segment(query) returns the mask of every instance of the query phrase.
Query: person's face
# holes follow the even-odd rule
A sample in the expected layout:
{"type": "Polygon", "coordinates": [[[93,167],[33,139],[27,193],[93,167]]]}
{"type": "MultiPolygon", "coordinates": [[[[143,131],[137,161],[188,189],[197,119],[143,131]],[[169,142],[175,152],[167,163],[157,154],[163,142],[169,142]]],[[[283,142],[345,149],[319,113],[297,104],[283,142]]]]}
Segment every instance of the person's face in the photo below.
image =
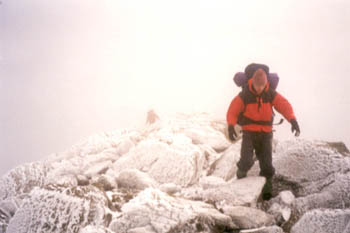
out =
{"type": "Polygon", "coordinates": [[[264,90],[266,85],[257,85],[253,83],[254,88],[257,94],[260,95],[263,91],[264,90]]]}
{"type": "Polygon", "coordinates": [[[266,86],[266,82],[267,78],[266,74],[262,69],[258,69],[254,75],[253,82],[253,86],[257,94],[260,95],[264,90],[266,86]]]}

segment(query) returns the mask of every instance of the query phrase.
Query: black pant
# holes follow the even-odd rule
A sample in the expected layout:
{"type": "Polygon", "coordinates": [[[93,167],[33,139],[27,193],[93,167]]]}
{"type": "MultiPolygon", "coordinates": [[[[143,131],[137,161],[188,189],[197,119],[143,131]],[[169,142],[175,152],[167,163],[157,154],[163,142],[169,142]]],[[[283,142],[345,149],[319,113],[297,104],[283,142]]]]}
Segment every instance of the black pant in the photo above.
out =
{"type": "Polygon", "coordinates": [[[255,151],[256,156],[259,161],[260,169],[260,176],[263,176],[267,178],[271,178],[274,174],[275,170],[272,164],[272,141],[273,133],[271,132],[269,133],[261,132],[243,131],[243,136],[241,150],[241,156],[239,162],[236,164],[241,171],[246,172],[252,167],[254,163],[253,156],[255,151]]]}

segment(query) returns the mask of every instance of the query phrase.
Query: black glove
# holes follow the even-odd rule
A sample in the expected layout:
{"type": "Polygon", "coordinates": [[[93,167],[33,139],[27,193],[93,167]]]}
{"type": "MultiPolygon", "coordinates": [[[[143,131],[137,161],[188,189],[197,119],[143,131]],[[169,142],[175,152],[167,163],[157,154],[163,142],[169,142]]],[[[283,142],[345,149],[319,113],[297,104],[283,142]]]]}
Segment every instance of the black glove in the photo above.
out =
{"type": "Polygon", "coordinates": [[[292,126],[291,131],[292,129],[292,133],[294,133],[294,130],[295,132],[296,130],[295,135],[297,138],[300,134],[300,129],[298,124],[296,120],[294,119],[293,118],[290,122],[292,126]]]}
{"type": "Polygon", "coordinates": [[[236,133],[233,125],[229,125],[228,128],[228,134],[229,138],[231,141],[235,141],[237,138],[237,133],[236,133]]]}

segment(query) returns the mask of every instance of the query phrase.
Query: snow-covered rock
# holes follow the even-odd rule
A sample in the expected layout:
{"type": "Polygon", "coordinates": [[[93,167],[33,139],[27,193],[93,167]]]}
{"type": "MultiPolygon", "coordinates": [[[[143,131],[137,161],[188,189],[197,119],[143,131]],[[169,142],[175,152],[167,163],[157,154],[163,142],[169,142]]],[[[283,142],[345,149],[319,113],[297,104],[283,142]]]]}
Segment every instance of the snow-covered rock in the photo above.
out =
{"type": "Polygon", "coordinates": [[[36,162],[37,163],[32,163],[21,165],[11,170],[0,179],[0,200],[15,196],[20,196],[18,195],[29,193],[32,189],[36,187],[40,187],[44,186],[47,182],[47,177],[49,172],[52,169],[50,165],[44,163],[36,162]]]}
{"type": "Polygon", "coordinates": [[[263,227],[251,229],[245,230],[241,230],[240,233],[284,233],[283,229],[277,226],[269,226],[267,227],[263,227]]]}
{"type": "Polygon", "coordinates": [[[315,141],[308,141],[299,139],[295,140],[285,141],[277,144],[274,160],[274,164],[280,175],[289,179],[289,180],[301,183],[321,181],[330,175],[337,172],[342,173],[349,171],[350,165],[350,157],[344,157],[332,148],[325,142],[315,141]]]}
{"type": "Polygon", "coordinates": [[[104,174],[109,168],[111,165],[112,167],[112,162],[110,160],[106,160],[108,161],[105,161],[98,163],[95,164],[85,171],[84,170],[84,175],[88,177],[92,177],[96,176],[100,174],[104,174]]]}
{"type": "Polygon", "coordinates": [[[242,206],[226,206],[222,208],[224,214],[230,216],[234,223],[236,225],[241,229],[248,229],[259,228],[263,226],[271,226],[275,224],[275,220],[274,220],[273,216],[270,215],[261,210],[254,208],[242,206]]]}
{"type": "Polygon", "coordinates": [[[295,232],[349,232],[350,180],[350,159],[349,152],[344,144],[300,139],[284,141],[274,140],[273,163],[276,169],[276,175],[273,180],[273,198],[267,202],[259,198],[266,179],[258,176],[260,167],[256,162],[246,178],[237,180],[235,175],[240,154],[240,139],[232,144],[227,138],[227,127],[225,121],[214,119],[205,113],[191,114],[181,114],[169,119],[160,118],[154,113],[143,128],[128,130],[118,130],[92,136],[61,153],[53,154],[44,160],[19,166],[11,170],[0,179],[0,233],[43,232],[65,232],[90,233],[132,232],[136,233],[167,232],[228,232],[232,231],[270,233],[295,232]]]}
{"type": "Polygon", "coordinates": [[[112,221],[110,228],[112,231],[121,233],[126,232],[177,232],[175,229],[183,228],[185,225],[189,228],[190,232],[195,232],[199,226],[204,229],[211,230],[212,225],[224,227],[231,229],[237,228],[232,222],[229,216],[222,214],[212,206],[208,204],[172,197],[157,189],[149,188],[139,193],[137,196],[122,207],[122,216],[112,221]]]}
{"type": "Polygon", "coordinates": [[[85,227],[78,232],[79,233],[112,233],[114,232],[109,229],[105,227],[101,226],[95,226],[89,225],[85,227]]]}
{"type": "Polygon", "coordinates": [[[203,199],[207,201],[216,203],[217,206],[225,205],[240,206],[245,206],[256,207],[257,201],[261,193],[261,191],[265,183],[265,177],[248,177],[241,179],[232,181],[220,186],[213,188],[208,189],[203,191],[203,199]]]}
{"type": "Polygon", "coordinates": [[[291,233],[308,233],[312,232],[323,233],[345,233],[350,232],[350,209],[342,210],[317,209],[309,212],[304,215],[292,228],[291,233]]]}
{"type": "Polygon", "coordinates": [[[139,143],[139,145],[114,163],[113,168],[116,173],[122,172],[125,169],[133,168],[147,173],[159,183],[174,183],[183,186],[187,186],[196,183],[202,173],[203,164],[205,159],[203,154],[192,144],[184,145],[169,146],[168,144],[154,140],[146,140],[139,143]]]}
{"type": "Polygon", "coordinates": [[[219,177],[211,176],[203,176],[199,181],[199,185],[204,189],[214,188],[222,185],[226,184],[225,180],[219,177]]]}
{"type": "Polygon", "coordinates": [[[234,177],[236,174],[237,169],[237,165],[236,165],[240,158],[240,152],[241,146],[240,141],[237,141],[237,142],[231,145],[222,155],[219,159],[215,161],[211,168],[210,175],[215,176],[222,178],[227,181],[234,177]]]}
{"type": "Polygon", "coordinates": [[[140,171],[136,169],[127,169],[122,171],[119,175],[116,180],[118,185],[118,187],[132,189],[142,190],[151,187],[155,187],[159,186],[155,180],[148,176],[148,174],[140,171]]]}
{"type": "Polygon", "coordinates": [[[101,189],[102,190],[107,191],[112,190],[117,188],[118,186],[117,182],[114,177],[109,176],[109,175],[104,174],[100,176],[96,176],[91,179],[91,184],[101,189]]]}
{"type": "Polygon", "coordinates": [[[269,201],[270,202],[270,206],[267,211],[269,213],[273,215],[276,221],[280,224],[281,224],[289,220],[291,215],[292,207],[291,207],[294,201],[295,201],[295,197],[291,191],[281,191],[278,196],[269,201]]]}
{"type": "Polygon", "coordinates": [[[100,225],[104,225],[105,209],[105,196],[100,193],[97,189],[87,188],[57,188],[53,186],[48,189],[34,188],[28,197],[24,199],[22,203],[8,224],[7,233],[49,232],[77,232],[84,226],[89,224],[100,225]]]}
{"type": "Polygon", "coordinates": [[[9,222],[16,212],[21,202],[21,201],[13,197],[11,197],[4,200],[0,201],[0,233],[5,232],[9,222]]]}
{"type": "Polygon", "coordinates": [[[163,184],[159,186],[159,189],[164,192],[170,195],[174,194],[180,191],[181,189],[181,187],[173,183],[165,183],[167,184],[163,184]]]}

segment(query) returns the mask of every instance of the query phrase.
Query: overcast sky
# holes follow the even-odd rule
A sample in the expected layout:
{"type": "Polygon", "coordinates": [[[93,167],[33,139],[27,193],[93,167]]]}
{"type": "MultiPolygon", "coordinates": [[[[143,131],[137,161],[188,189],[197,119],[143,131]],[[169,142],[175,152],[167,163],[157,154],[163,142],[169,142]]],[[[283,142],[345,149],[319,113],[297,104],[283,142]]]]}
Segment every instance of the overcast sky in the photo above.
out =
{"type": "MultiPolygon", "coordinates": [[[[219,119],[225,119],[228,106],[233,98],[241,90],[231,81],[235,72],[242,71],[248,63],[257,62],[268,64],[271,71],[279,74],[281,79],[277,90],[291,102],[300,125],[302,138],[342,141],[350,146],[349,124],[350,100],[348,93],[350,89],[349,69],[350,65],[350,0],[310,0],[306,1],[286,0],[146,0],[49,0],[2,0],[0,6],[0,175],[21,163],[39,160],[53,153],[61,152],[87,137],[100,132],[130,127],[144,123],[147,110],[151,108],[168,116],[177,112],[207,112],[219,119]]],[[[289,123],[276,127],[275,139],[292,139],[289,123]]]]}

